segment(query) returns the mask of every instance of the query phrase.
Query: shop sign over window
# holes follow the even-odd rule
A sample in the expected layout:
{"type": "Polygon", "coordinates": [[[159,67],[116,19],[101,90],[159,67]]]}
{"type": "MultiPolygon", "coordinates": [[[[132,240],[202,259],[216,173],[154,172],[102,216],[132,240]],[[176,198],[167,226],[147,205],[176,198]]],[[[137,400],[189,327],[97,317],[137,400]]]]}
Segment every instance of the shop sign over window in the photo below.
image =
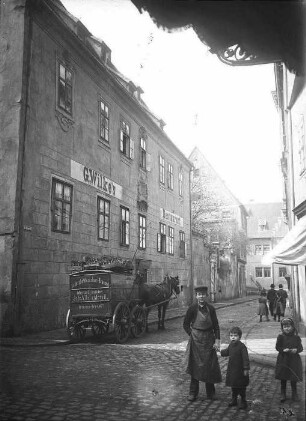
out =
{"type": "Polygon", "coordinates": [[[122,187],[101,173],[91,168],[85,166],[75,161],[71,160],[71,177],[86,184],[96,188],[102,192],[122,200],[122,187]]]}

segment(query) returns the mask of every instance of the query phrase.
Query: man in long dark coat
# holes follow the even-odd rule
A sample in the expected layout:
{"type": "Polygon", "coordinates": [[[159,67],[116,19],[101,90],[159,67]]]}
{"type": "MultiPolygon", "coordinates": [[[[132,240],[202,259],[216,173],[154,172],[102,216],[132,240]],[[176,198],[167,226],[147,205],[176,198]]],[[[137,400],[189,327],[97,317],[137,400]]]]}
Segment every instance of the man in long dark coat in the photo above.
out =
{"type": "Polygon", "coordinates": [[[183,324],[184,329],[189,336],[185,359],[186,372],[191,375],[191,379],[190,384],[188,400],[193,401],[197,398],[199,391],[199,381],[205,381],[207,398],[213,400],[215,399],[215,383],[220,383],[222,380],[220,368],[216,352],[220,347],[220,331],[215,309],[212,305],[208,303],[208,288],[203,286],[195,288],[196,298],[198,300],[189,307],[185,316],[183,324]]]}
{"type": "Polygon", "coordinates": [[[270,287],[270,289],[267,294],[267,300],[269,301],[269,305],[270,315],[275,318],[273,319],[276,320],[276,314],[275,316],[273,312],[274,308],[274,305],[277,293],[276,293],[275,289],[275,285],[273,284],[271,284],[270,287]]]}

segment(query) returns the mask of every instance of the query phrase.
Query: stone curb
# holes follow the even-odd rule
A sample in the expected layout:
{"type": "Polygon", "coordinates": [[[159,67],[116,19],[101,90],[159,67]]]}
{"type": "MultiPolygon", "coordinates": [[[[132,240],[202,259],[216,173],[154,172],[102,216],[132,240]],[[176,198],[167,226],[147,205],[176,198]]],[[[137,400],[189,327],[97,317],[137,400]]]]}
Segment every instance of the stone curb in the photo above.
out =
{"type": "MultiPolygon", "coordinates": [[[[44,339],[30,340],[32,339],[22,341],[14,338],[0,338],[0,347],[36,347],[57,346],[68,345],[72,342],[68,339],[44,339]]],[[[219,305],[215,302],[214,306],[216,309],[233,306],[242,303],[253,301],[257,299],[257,298],[252,298],[236,302],[223,303],[219,305]]],[[[166,320],[175,320],[173,319],[184,317],[187,310],[187,307],[179,310],[185,313],[183,314],[176,314],[168,317],[166,320]]],[[[157,319],[148,322],[149,326],[157,323],[157,319]]]]}

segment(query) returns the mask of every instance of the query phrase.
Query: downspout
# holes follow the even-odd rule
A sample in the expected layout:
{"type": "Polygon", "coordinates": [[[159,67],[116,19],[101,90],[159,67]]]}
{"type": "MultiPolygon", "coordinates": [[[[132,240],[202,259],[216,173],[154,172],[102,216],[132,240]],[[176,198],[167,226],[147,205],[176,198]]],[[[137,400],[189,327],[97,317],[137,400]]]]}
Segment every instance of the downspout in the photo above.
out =
{"type": "Polygon", "coordinates": [[[14,334],[20,333],[21,301],[21,292],[19,278],[20,274],[21,256],[21,247],[23,232],[23,204],[24,190],[23,186],[24,182],[25,162],[25,148],[27,132],[28,110],[28,104],[30,71],[30,67],[32,43],[32,19],[30,9],[30,2],[25,2],[24,21],[24,30],[23,53],[23,67],[22,76],[26,84],[22,84],[20,101],[21,107],[21,112],[19,129],[21,145],[20,146],[20,154],[18,158],[18,171],[17,180],[20,180],[16,187],[16,197],[19,197],[19,203],[16,202],[16,215],[17,219],[16,224],[17,235],[16,242],[16,257],[12,282],[12,292],[14,309],[13,324],[14,334]]]}
{"type": "Polygon", "coordinates": [[[191,261],[190,268],[190,280],[191,278],[190,287],[190,297],[192,297],[194,284],[193,286],[193,254],[192,235],[192,194],[191,196],[192,188],[192,181],[193,167],[192,167],[189,172],[189,199],[190,219],[190,263],[191,261]]]}

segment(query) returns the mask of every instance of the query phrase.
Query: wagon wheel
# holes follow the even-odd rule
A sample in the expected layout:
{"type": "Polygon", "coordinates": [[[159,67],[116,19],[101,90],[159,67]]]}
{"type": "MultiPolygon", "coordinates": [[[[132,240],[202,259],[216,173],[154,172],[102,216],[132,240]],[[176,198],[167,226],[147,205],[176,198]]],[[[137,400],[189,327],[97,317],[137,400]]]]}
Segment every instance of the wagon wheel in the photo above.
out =
{"type": "Polygon", "coordinates": [[[146,327],[146,311],[141,306],[137,305],[132,309],[131,316],[131,335],[136,338],[142,336],[145,331],[146,327]]]}
{"type": "Polygon", "coordinates": [[[124,343],[128,339],[130,331],[130,313],[129,308],[127,304],[123,302],[121,302],[116,306],[115,311],[113,317],[113,322],[116,339],[117,343],[124,343]]]}
{"type": "Polygon", "coordinates": [[[71,316],[70,312],[70,308],[67,313],[66,320],[66,327],[69,340],[74,343],[80,341],[85,337],[86,331],[81,325],[76,323],[71,316]]]}
{"type": "Polygon", "coordinates": [[[97,337],[101,337],[107,333],[109,328],[108,324],[101,322],[94,322],[91,328],[93,336],[97,337]]]}

